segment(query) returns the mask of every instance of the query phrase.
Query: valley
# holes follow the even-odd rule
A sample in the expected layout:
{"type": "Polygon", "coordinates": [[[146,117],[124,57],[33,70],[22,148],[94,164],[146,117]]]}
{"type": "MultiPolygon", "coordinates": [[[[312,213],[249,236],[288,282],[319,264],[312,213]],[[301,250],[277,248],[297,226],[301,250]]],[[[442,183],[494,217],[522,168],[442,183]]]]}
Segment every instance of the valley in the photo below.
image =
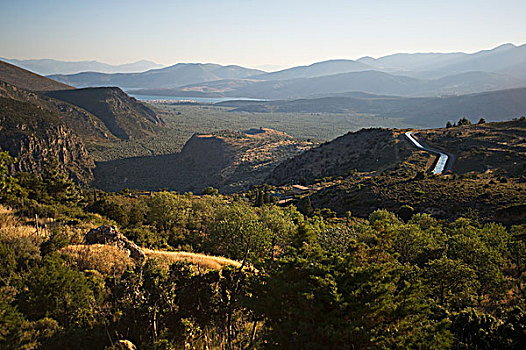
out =
{"type": "Polygon", "coordinates": [[[471,53],[402,53],[373,58],[328,60],[271,72],[231,64],[185,63],[163,66],[144,59],[130,64],[105,64],[95,61],[72,62],[50,59],[11,59],[0,64],[0,349],[184,350],[189,349],[245,350],[250,349],[523,349],[526,342],[526,74],[526,46],[505,45],[471,53]],[[47,78],[12,64],[51,74],[47,78]]]}

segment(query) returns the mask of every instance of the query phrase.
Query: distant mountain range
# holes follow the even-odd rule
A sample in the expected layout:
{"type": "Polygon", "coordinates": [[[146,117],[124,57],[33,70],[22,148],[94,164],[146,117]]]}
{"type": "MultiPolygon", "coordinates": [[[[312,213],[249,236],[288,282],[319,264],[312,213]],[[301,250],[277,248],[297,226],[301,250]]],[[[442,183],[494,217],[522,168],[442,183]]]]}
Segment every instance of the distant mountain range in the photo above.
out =
{"type": "Polygon", "coordinates": [[[0,58],[0,60],[7,62],[41,75],[62,74],[72,74],[89,71],[92,72],[115,73],[125,73],[142,72],[156,68],[160,68],[164,66],[148,60],[142,60],[131,63],[116,65],[107,64],[96,61],[65,61],[50,59],[28,59],[24,60],[14,59],[0,58]]]}
{"type": "MultiPolygon", "coordinates": [[[[143,95],[201,97],[243,97],[259,99],[287,99],[310,98],[359,91],[372,94],[420,97],[433,96],[458,95],[522,87],[526,86],[526,77],[508,74],[481,72],[469,72],[448,76],[438,79],[420,79],[407,76],[396,75],[374,70],[345,73],[306,78],[279,80],[232,79],[207,82],[188,85],[176,88],[148,88],[134,90],[134,94],[143,95]]],[[[64,81],[71,84],[68,80],[64,81]]]]}
{"type": "Polygon", "coordinates": [[[356,72],[364,71],[373,69],[372,67],[357,61],[349,60],[330,60],[328,61],[321,62],[306,66],[300,66],[254,76],[253,79],[266,80],[285,80],[303,78],[310,78],[341,73],[356,72]]]}
{"type": "Polygon", "coordinates": [[[225,66],[214,64],[186,63],[180,63],[169,67],[151,70],[141,73],[127,73],[109,74],[88,72],[71,75],[50,75],[49,78],[59,81],[64,82],[68,81],[71,85],[78,87],[109,86],[117,86],[124,89],[157,88],[173,88],[191,84],[229,79],[243,79],[251,76],[263,74],[262,70],[251,69],[233,65],[225,66]]]}
{"type": "Polygon", "coordinates": [[[462,53],[434,53],[396,54],[378,58],[364,57],[356,61],[350,60],[333,60],[315,63],[311,65],[295,67],[269,73],[237,66],[224,66],[212,64],[186,63],[140,73],[109,74],[88,72],[71,75],[53,75],[49,78],[77,87],[96,86],[118,86],[138,94],[164,96],[199,97],[242,97],[272,99],[283,99],[306,98],[358,91],[376,94],[411,96],[431,96],[458,95],[522,87],[526,86],[526,45],[518,46],[511,44],[505,44],[490,50],[485,50],[470,54],[462,53]]]}

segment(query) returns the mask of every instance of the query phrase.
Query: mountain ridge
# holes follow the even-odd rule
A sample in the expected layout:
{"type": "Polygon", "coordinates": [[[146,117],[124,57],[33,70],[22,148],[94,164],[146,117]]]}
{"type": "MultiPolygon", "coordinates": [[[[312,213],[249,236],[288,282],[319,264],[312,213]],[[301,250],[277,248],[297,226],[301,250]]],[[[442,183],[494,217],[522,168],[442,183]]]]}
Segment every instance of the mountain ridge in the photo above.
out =
{"type": "Polygon", "coordinates": [[[196,83],[225,79],[242,78],[262,73],[263,71],[232,65],[225,66],[207,63],[203,64],[199,63],[179,63],[171,66],[158,69],[154,69],[140,73],[123,73],[109,74],[93,72],[85,72],[72,75],[50,75],[49,78],[64,82],[69,82],[72,86],[80,87],[117,86],[124,89],[134,89],[148,87],[176,87],[196,83]]]}
{"type": "Polygon", "coordinates": [[[2,60],[41,75],[62,74],[74,74],[89,71],[94,71],[106,73],[127,73],[142,72],[151,69],[164,67],[163,65],[147,60],[141,60],[134,62],[114,65],[101,62],[94,60],[72,61],[67,61],[52,59],[16,59],[0,58],[2,60]]]}

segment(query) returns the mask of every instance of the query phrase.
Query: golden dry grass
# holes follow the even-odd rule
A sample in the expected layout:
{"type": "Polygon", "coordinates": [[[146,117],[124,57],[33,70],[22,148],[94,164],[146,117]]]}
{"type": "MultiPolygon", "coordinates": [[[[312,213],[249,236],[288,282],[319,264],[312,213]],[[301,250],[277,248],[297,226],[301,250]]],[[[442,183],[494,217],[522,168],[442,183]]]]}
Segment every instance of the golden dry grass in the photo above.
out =
{"type": "Polygon", "coordinates": [[[241,263],[237,261],[222,257],[208,255],[188,252],[179,252],[159,251],[147,249],[143,249],[148,259],[156,259],[161,265],[166,267],[175,262],[185,262],[196,266],[200,268],[209,269],[220,269],[226,266],[231,266],[240,267],[241,263]]]}
{"type": "Polygon", "coordinates": [[[100,244],[96,244],[92,245],[69,245],[58,252],[79,270],[96,270],[105,275],[122,275],[128,267],[134,264],[134,262],[125,250],[121,249],[114,245],[100,244]]]}
{"type": "Polygon", "coordinates": [[[30,254],[38,254],[39,252],[38,248],[44,239],[42,234],[37,234],[35,226],[28,225],[21,221],[15,214],[13,210],[4,206],[0,205],[0,242],[6,242],[15,247],[18,251],[30,254]]]}
{"type": "MultiPolygon", "coordinates": [[[[121,275],[127,268],[135,263],[129,256],[126,250],[121,249],[114,245],[100,244],[95,244],[91,245],[69,245],[58,252],[79,270],[96,270],[105,275],[121,275]]],[[[172,264],[176,262],[184,262],[195,266],[199,269],[220,269],[226,266],[231,266],[240,267],[241,263],[227,258],[188,252],[178,252],[162,251],[147,249],[143,249],[148,259],[155,259],[162,267],[167,268],[172,264]]]]}

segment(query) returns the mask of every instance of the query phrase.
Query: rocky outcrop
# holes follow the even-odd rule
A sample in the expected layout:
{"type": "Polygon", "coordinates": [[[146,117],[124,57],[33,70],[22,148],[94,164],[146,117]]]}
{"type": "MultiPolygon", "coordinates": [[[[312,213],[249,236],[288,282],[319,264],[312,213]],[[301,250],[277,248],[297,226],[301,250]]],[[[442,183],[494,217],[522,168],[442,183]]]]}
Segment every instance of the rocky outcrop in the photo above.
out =
{"type": "Polygon", "coordinates": [[[45,163],[54,159],[69,176],[78,183],[85,184],[90,183],[93,177],[92,170],[95,166],[94,161],[89,155],[81,139],[55,115],[31,104],[0,97],[0,150],[7,151],[19,161],[11,168],[11,172],[22,171],[37,173],[41,172],[45,163]]]}
{"type": "Polygon", "coordinates": [[[287,134],[274,130],[262,128],[244,132],[222,131],[211,134],[194,134],[187,142],[180,153],[151,157],[138,157],[98,163],[95,172],[95,186],[108,191],[117,191],[124,188],[148,190],[168,189],[183,192],[190,192],[199,193],[209,185],[225,193],[232,193],[247,189],[252,185],[262,183],[274,167],[282,161],[312,147],[312,142],[295,139],[287,134]]]}
{"type": "Polygon", "coordinates": [[[129,251],[131,257],[136,260],[142,262],[145,258],[145,252],[141,249],[134,243],[129,240],[117,230],[115,226],[111,225],[104,225],[97,228],[90,230],[85,236],[85,240],[87,244],[103,244],[112,243],[116,244],[120,248],[129,251]]]}

